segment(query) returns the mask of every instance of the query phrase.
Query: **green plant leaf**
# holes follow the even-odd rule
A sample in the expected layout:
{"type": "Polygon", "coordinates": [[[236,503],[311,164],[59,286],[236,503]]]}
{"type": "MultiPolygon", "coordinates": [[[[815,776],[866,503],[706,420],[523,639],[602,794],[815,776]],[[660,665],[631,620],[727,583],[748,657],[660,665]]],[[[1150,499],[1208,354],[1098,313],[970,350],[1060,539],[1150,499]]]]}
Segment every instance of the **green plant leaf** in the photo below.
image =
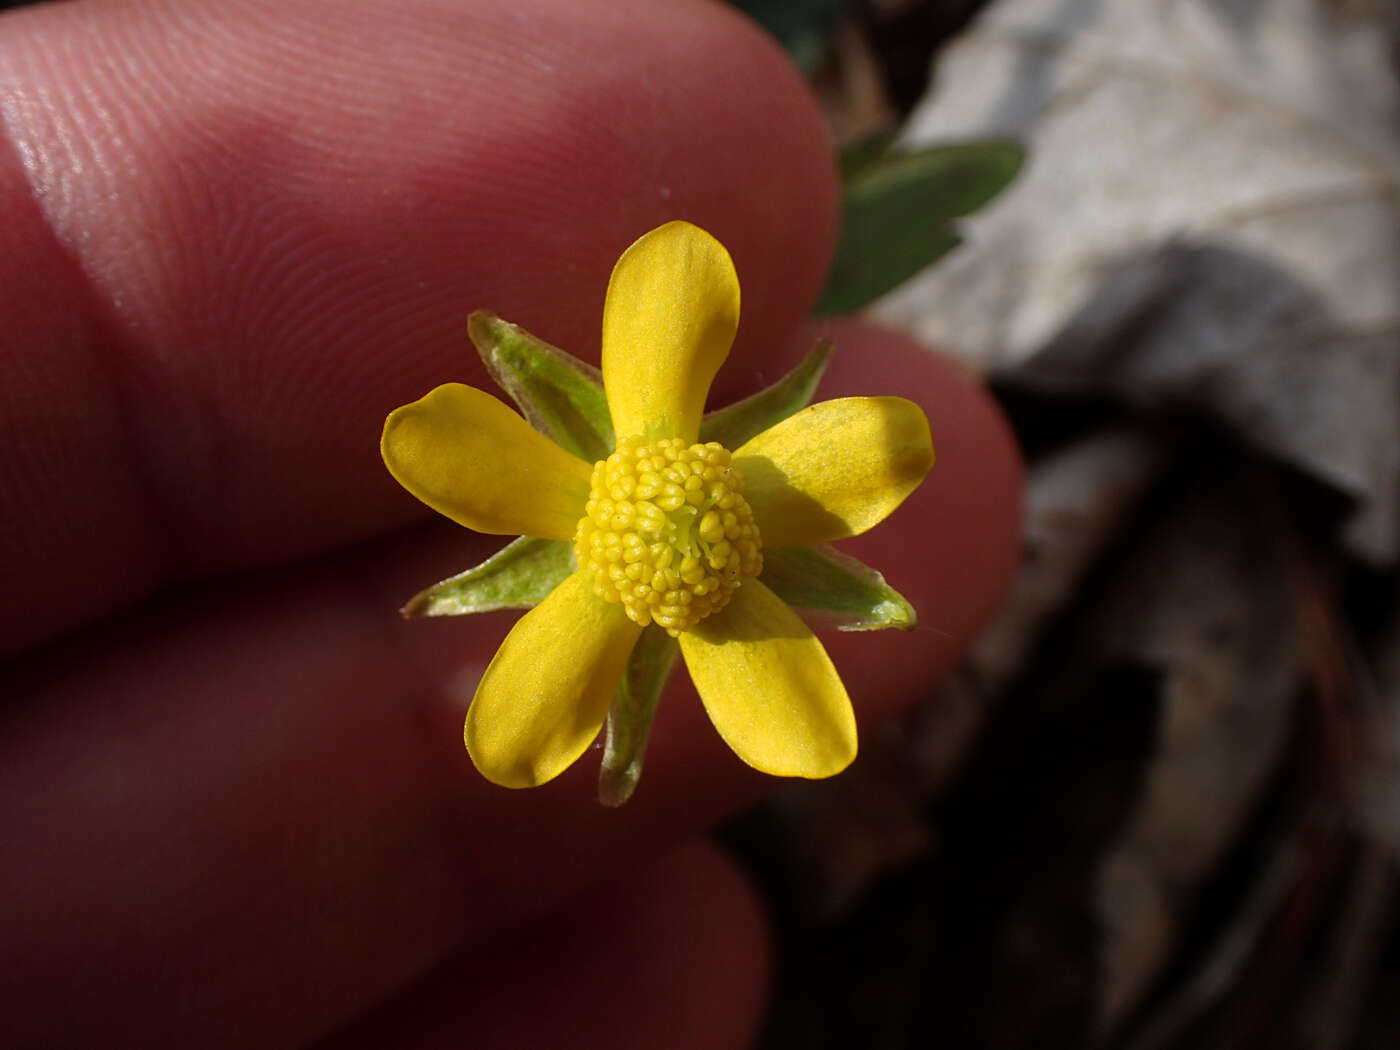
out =
{"type": "Polygon", "coordinates": [[[840,147],[838,155],[838,169],[843,186],[848,185],[863,172],[886,158],[892,152],[898,133],[896,129],[885,128],[866,135],[840,147]]]}
{"type": "Polygon", "coordinates": [[[736,449],[753,437],[806,406],[813,396],[833,349],[830,340],[820,340],[792,371],[772,385],[745,399],[707,414],[701,422],[699,441],[718,441],[730,450],[736,449]]]}
{"type": "Polygon", "coordinates": [[[813,312],[819,316],[829,316],[855,312],[909,279],[959,245],[962,239],[952,223],[944,219],[935,219],[919,224],[880,219],[855,225],[843,218],[843,228],[834,264],[825,289],[813,312]]]}
{"type": "Polygon", "coordinates": [[[788,51],[795,64],[805,72],[811,73],[826,53],[826,39],[831,28],[845,12],[855,6],[854,0],[729,0],[733,5],[746,13],[776,37],[788,51]]]}
{"type": "Polygon", "coordinates": [[[957,246],[962,238],[953,220],[968,215],[986,204],[1010,184],[1022,166],[1026,154],[1019,144],[1002,139],[934,146],[908,153],[892,152],[872,161],[868,153],[879,144],[857,145],[844,165],[842,226],[832,270],[815,313],[827,315],[857,310],[900,284],[957,246]]]}
{"type": "Polygon", "coordinates": [[[843,190],[843,198],[860,202],[880,202],[883,207],[895,207],[908,215],[931,214],[949,218],[965,217],[985,206],[1011,183],[1024,165],[1025,149],[1013,140],[983,140],[932,146],[908,152],[895,150],[857,169],[843,190]]]}
{"type": "Polygon", "coordinates": [[[839,630],[862,631],[894,628],[909,629],[915,625],[917,616],[911,603],[886,583],[882,575],[854,558],[829,546],[815,547],[764,549],[764,569],[759,579],[790,605],[834,619],[839,630]]]}
{"type": "Polygon", "coordinates": [[[606,458],[617,444],[599,370],[486,311],[475,311],[468,320],[468,332],[493,378],[515,401],[530,424],[564,448],[590,463],[606,458]]]}
{"type": "Polygon", "coordinates": [[[646,744],[658,701],[679,655],[678,643],[663,629],[652,624],[644,630],[632,652],[628,665],[606,724],[606,740],[599,778],[599,799],[606,806],[615,807],[624,804],[630,797],[640,777],[646,744]]]}
{"type": "Polygon", "coordinates": [[[561,541],[520,536],[481,564],[433,585],[416,595],[400,610],[404,617],[463,615],[500,609],[526,609],[534,607],[574,570],[571,544],[561,541]]]}

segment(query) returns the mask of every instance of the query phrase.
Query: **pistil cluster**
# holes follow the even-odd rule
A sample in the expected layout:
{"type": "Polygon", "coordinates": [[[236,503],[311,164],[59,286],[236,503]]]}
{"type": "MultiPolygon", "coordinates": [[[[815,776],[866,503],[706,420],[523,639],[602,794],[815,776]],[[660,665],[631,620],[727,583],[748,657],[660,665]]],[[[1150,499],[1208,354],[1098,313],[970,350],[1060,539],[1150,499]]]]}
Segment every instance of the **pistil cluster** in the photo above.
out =
{"type": "Polygon", "coordinates": [[[574,545],[578,565],[592,572],[594,592],[606,601],[623,603],[628,617],[643,627],[654,622],[676,636],[724,607],[744,579],[757,576],[762,568],[761,539],[750,508],[743,496],[743,478],[730,464],[731,453],[717,442],[689,445],[677,438],[644,445],[639,438],[624,438],[608,458],[595,464],[585,514],[578,524],[574,545]]]}

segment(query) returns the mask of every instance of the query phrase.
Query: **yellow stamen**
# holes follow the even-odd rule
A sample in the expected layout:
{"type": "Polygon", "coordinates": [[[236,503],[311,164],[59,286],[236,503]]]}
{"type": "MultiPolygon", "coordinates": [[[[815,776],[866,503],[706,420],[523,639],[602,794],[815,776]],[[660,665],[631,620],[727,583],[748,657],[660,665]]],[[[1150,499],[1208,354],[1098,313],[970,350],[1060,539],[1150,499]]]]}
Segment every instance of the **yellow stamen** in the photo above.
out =
{"type": "Polygon", "coordinates": [[[579,566],[591,571],[595,593],[606,601],[623,603],[628,617],[642,626],[655,622],[674,637],[725,606],[742,580],[757,576],[762,568],[761,539],[743,492],[743,478],[730,465],[730,452],[716,442],[688,446],[678,437],[646,445],[636,437],[623,439],[612,455],[594,465],[585,515],[578,524],[573,545],[579,566]]]}

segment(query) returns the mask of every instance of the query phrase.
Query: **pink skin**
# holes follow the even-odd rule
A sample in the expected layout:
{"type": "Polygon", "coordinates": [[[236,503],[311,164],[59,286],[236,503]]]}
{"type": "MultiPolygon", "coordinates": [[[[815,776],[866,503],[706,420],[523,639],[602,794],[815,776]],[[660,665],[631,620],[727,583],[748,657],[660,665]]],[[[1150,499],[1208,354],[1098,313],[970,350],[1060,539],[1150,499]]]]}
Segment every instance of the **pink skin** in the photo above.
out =
{"type": "MultiPolygon", "coordinates": [[[[677,681],[660,715],[638,797],[618,813],[592,802],[596,755],[539,791],[507,792],[479,779],[460,747],[464,699],[512,617],[401,623],[397,604],[500,543],[434,519],[382,470],[375,443],[385,413],[448,378],[486,384],[465,336],[465,313],[482,305],[594,360],[604,286],[615,255],[645,229],[680,216],[709,228],[733,251],[745,294],[740,340],[715,392],[721,402],[781,373],[812,340],[799,321],[820,286],[834,231],[836,191],[822,119],[776,48],[725,8],[676,0],[200,3],[168,1],[38,7],[0,16],[0,347],[0,578],[3,582],[0,744],[0,1009],[14,1045],[260,1046],[417,1046],[572,1045],[739,1046],[751,1035],[765,973],[762,924],[754,900],[728,863],[693,837],[771,785],[725,751],[686,682],[677,681]]],[[[887,524],[851,544],[919,605],[923,635],[829,638],[866,728],[898,712],[952,665],[994,609],[1014,565],[1020,475],[1014,447],[992,403],[955,368],[889,334],[843,323],[824,396],[898,392],[927,406],[939,459],[927,483],[887,524]]]]}

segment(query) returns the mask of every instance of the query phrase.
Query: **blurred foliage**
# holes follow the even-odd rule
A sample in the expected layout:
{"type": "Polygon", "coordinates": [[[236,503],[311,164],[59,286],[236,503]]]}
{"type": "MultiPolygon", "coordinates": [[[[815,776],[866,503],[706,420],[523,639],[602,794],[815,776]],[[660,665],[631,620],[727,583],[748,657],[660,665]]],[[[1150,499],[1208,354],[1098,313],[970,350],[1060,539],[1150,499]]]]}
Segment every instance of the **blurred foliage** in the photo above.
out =
{"type": "MultiPolygon", "coordinates": [[[[885,131],[843,147],[839,160],[843,186],[841,231],[833,266],[815,314],[829,315],[856,311],[905,281],[955,248],[962,238],[953,220],[964,217],[988,203],[1016,177],[1026,157],[1022,146],[1001,140],[945,144],[913,151],[894,150],[895,132],[885,131]]],[[[729,0],[777,38],[805,73],[812,75],[828,54],[827,40],[838,19],[859,12],[855,0],[729,0]]]]}
{"type": "Polygon", "coordinates": [[[857,310],[905,281],[958,245],[962,239],[954,220],[966,216],[987,204],[1012,182],[1023,166],[1026,151],[1014,141],[992,140],[942,144],[908,152],[890,149],[892,135],[883,133],[847,146],[840,158],[843,191],[841,232],[831,273],[815,313],[826,315],[857,310]]]}
{"type": "Polygon", "coordinates": [[[733,5],[747,14],[776,37],[790,53],[798,66],[810,74],[826,54],[826,35],[842,14],[855,7],[853,0],[729,0],[733,5]]]}

